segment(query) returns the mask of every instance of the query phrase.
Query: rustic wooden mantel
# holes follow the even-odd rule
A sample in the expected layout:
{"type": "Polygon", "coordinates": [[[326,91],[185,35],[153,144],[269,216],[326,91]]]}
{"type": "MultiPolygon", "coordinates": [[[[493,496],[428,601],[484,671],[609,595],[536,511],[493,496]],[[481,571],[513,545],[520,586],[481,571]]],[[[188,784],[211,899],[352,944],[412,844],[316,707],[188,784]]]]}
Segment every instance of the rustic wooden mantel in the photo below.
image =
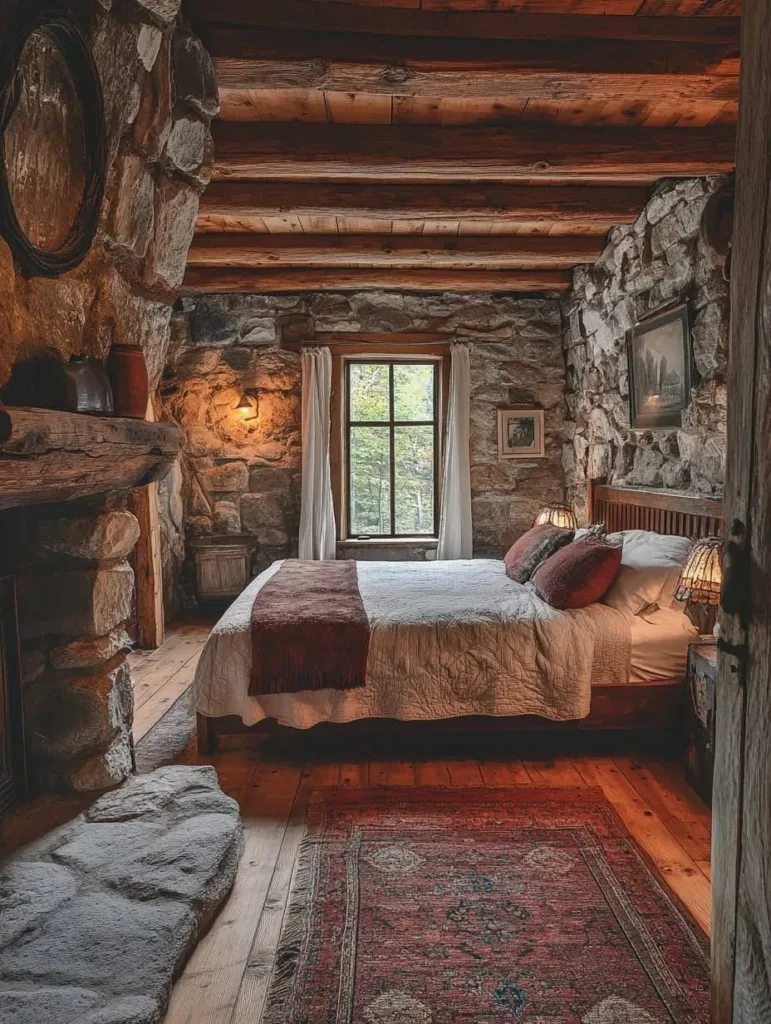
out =
{"type": "Polygon", "coordinates": [[[22,505],[68,500],[129,488],[160,479],[168,472],[181,447],[182,437],[179,428],[173,423],[82,415],[44,409],[13,407],[1,407],[0,412],[0,510],[22,505]]]}

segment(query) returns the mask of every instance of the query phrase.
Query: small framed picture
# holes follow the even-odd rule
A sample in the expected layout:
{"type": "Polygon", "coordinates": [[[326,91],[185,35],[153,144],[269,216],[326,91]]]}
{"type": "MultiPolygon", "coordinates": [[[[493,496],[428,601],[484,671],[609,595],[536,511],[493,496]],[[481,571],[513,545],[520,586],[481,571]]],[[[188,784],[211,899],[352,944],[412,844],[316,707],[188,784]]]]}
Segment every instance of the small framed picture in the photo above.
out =
{"type": "Polygon", "coordinates": [[[545,457],[544,424],[544,411],[540,409],[501,409],[498,414],[499,450],[499,458],[528,459],[545,457]]]}
{"type": "Polygon", "coordinates": [[[690,401],[692,352],[688,308],[686,304],[642,321],[627,332],[630,408],[630,424],[632,428],[652,429],[678,427],[682,426],[682,413],[690,401]]]}

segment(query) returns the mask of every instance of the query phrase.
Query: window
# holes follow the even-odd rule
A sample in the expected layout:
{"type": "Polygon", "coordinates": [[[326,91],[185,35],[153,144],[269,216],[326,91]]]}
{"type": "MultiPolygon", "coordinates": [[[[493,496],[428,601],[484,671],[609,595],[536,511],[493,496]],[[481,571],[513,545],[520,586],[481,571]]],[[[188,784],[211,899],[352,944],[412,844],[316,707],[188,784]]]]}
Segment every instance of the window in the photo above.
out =
{"type": "Polygon", "coordinates": [[[439,430],[438,407],[440,361],[382,360],[348,360],[345,364],[345,443],[347,459],[347,533],[350,538],[376,538],[436,536],[438,529],[438,501],[437,497],[439,430]]]}

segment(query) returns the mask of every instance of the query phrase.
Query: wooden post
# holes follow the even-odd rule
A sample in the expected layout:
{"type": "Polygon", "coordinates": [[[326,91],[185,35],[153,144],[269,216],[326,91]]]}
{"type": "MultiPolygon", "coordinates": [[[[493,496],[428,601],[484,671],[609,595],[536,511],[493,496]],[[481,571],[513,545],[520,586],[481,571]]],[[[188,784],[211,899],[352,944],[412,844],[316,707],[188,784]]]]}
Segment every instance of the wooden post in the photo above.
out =
{"type": "MultiPolygon", "coordinates": [[[[165,639],[165,624],[160,526],[158,507],[158,482],[152,482],[145,486],[133,489],[129,496],[129,507],[139,522],[140,536],[134,551],[136,579],[137,640],[141,649],[154,649],[160,647],[165,639]]],[[[155,410],[150,397],[145,418],[153,423],[156,419],[155,410]]]]}
{"type": "Polygon", "coordinates": [[[160,526],[158,510],[158,484],[154,482],[144,487],[136,488],[130,492],[129,507],[138,520],[140,527],[140,536],[134,551],[136,579],[136,603],[139,647],[145,649],[156,649],[164,643],[165,632],[160,526]]]}

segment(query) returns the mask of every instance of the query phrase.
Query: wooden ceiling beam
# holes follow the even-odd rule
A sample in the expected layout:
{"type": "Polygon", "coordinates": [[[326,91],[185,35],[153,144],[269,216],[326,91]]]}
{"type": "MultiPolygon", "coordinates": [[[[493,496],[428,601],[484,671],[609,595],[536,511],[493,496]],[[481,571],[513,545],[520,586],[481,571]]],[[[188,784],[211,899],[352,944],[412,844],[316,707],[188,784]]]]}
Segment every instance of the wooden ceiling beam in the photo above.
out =
{"type": "Polygon", "coordinates": [[[459,181],[538,182],[651,183],[661,177],[690,177],[726,173],[734,168],[734,126],[712,126],[705,128],[595,128],[525,124],[508,127],[444,127],[423,125],[279,124],[216,121],[213,125],[215,144],[215,180],[374,181],[459,181]]]}
{"type": "Polygon", "coordinates": [[[213,30],[207,43],[213,53],[224,116],[230,106],[237,106],[243,118],[244,94],[260,90],[312,90],[434,98],[496,97],[500,100],[594,101],[644,98],[651,101],[736,100],[738,93],[738,41],[687,45],[681,41],[648,43],[625,40],[553,40],[549,41],[433,39],[359,35],[352,33],[287,32],[262,29],[247,31],[241,28],[213,30]]]}
{"type": "Polygon", "coordinates": [[[421,266],[466,269],[496,269],[567,268],[579,263],[592,262],[602,253],[603,240],[593,236],[493,236],[343,235],[314,235],[204,234],[195,236],[188,257],[188,266],[265,267],[389,267],[404,269],[421,266]]]}
{"type": "Polygon", "coordinates": [[[219,0],[215,6],[208,0],[189,0],[188,11],[198,30],[208,38],[220,27],[234,26],[327,32],[339,32],[398,37],[552,41],[557,40],[627,40],[669,43],[737,45],[740,35],[740,17],[702,17],[598,15],[554,13],[546,14],[525,11],[445,10],[426,10],[382,7],[301,0],[219,0]]]}
{"type": "Polygon", "coordinates": [[[259,293],[390,290],[421,292],[554,292],[567,290],[573,281],[570,271],[547,270],[521,271],[398,270],[392,269],[295,269],[273,268],[255,270],[214,267],[188,267],[182,290],[187,293],[259,293]]]}
{"type": "Polygon", "coordinates": [[[615,225],[634,221],[647,200],[647,189],[638,187],[586,186],[447,185],[360,184],[220,181],[212,183],[201,198],[198,232],[246,231],[249,219],[293,217],[325,218],[336,217],[378,220],[459,220],[468,225],[493,221],[520,224],[548,221],[560,226],[567,234],[571,223],[593,224],[600,233],[615,225]]]}

